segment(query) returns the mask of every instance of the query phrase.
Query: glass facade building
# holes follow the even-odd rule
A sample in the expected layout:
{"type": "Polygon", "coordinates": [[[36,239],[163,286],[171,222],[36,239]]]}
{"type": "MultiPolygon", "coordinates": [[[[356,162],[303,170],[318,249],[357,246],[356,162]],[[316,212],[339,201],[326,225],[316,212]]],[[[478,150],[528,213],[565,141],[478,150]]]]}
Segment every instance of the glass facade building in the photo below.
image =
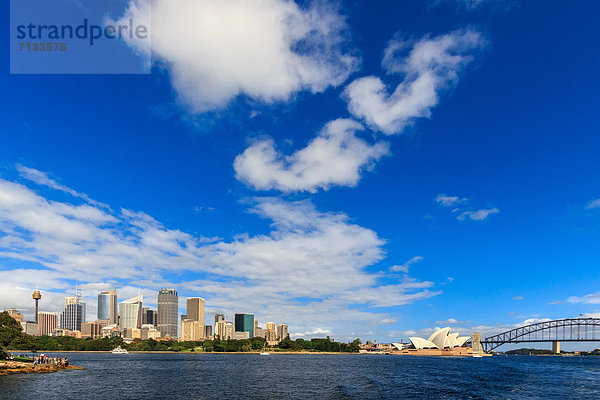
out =
{"type": "Polygon", "coordinates": [[[250,338],[254,337],[254,314],[244,313],[236,313],[234,321],[235,325],[235,332],[248,332],[250,338]]]}

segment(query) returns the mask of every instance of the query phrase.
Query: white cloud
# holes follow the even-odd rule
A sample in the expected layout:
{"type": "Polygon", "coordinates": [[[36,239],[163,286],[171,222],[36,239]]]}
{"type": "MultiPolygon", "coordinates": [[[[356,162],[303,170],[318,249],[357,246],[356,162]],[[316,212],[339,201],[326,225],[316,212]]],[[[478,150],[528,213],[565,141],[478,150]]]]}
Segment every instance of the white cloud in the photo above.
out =
{"type": "Polygon", "coordinates": [[[422,256],[416,256],[411,258],[411,259],[400,265],[395,265],[391,267],[390,268],[391,271],[408,273],[409,269],[411,265],[421,261],[424,259],[422,256]]]}
{"type": "Polygon", "coordinates": [[[463,322],[457,320],[453,318],[449,318],[449,319],[441,321],[436,321],[436,324],[458,324],[463,322]]]}
{"type": "Polygon", "coordinates": [[[365,270],[384,259],[384,242],[374,231],[351,223],[346,214],[319,212],[309,201],[287,202],[277,198],[255,198],[250,207],[251,212],[272,222],[270,232],[253,236],[245,233],[228,242],[215,238],[196,237],[176,229],[169,229],[145,213],[125,209],[111,212],[86,204],[79,205],[47,200],[26,186],[0,178],[0,257],[3,261],[0,271],[0,293],[13,293],[11,288],[25,288],[14,296],[0,296],[0,307],[18,306],[31,313],[31,289],[38,285],[43,292],[43,310],[61,312],[60,299],[66,293],[73,293],[73,281],[78,281],[88,295],[89,303],[95,304],[95,292],[117,284],[121,298],[136,296],[139,285],[151,305],[159,287],[176,287],[182,297],[200,295],[206,298],[208,306],[228,312],[251,310],[261,319],[289,322],[291,332],[308,332],[316,326],[327,327],[335,332],[376,326],[391,315],[375,311],[379,307],[392,307],[407,304],[441,294],[431,289],[434,283],[418,281],[408,276],[394,284],[380,283],[381,274],[365,270]]]}
{"type": "Polygon", "coordinates": [[[50,187],[50,188],[64,192],[74,197],[80,198],[93,205],[105,208],[110,208],[106,204],[95,201],[85,194],[76,191],[61,184],[55,180],[49,177],[47,173],[35,169],[29,168],[17,163],[16,168],[20,176],[39,185],[50,187]]]}
{"type": "Polygon", "coordinates": [[[566,302],[571,303],[593,304],[600,304],[600,292],[589,294],[582,296],[572,296],[567,299],[566,302]]]}
{"type": "Polygon", "coordinates": [[[473,53],[487,45],[480,33],[472,30],[462,30],[431,38],[425,37],[415,42],[395,38],[390,41],[384,53],[382,64],[388,74],[399,74],[404,78],[390,94],[386,85],[379,77],[369,76],[357,79],[347,86],[342,96],[347,100],[350,113],[357,118],[365,120],[370,127],[389,135],[400,133],[417,118],[430,117],[432,108],[438,104],[440,93],[457,83],[461,70],[474,59],[473,53]]]}
{"type": "MultiPolygon", "coordinates": [[[[266,103],[289,100],[298,91],[322,92],[329,87],[341,85],[359,65],[359,59],[345,49],[349,35],[345,19],[334,5],[318,0],[302,7],[291,0],[130,0],[128,8],[120,20],[127,23],[130,18],[151,27],[151,49],[153,61],[168,70],[174,87],[182,101],[196,112],[220,109],[239,94],[266,103]]],[[[127,39],[128,44],[141,53],[150,56],[148,40],[127,39]]]]}
{"type": "Polygon", "coordinates": [[[587,204],[585,208],[587,209],[591,209],[600,208],[600,199],[596,199],[596,200],[591,201],[587,204]]]}
{"type": "Polygon", "coordinates": [[[236,157],[234,164],[237,179],[257,189],[276,189],[284,192],[299,191],[315,192],[319,187],[326,190],[335,185],[355,186],[360,179],[362,171],[370,169],[374,163],[389,152],[388,144],[384,142],[369,143],[355,135],[364,128],[356,121],[345,119],[338,119],[328,123],[312,141],[305,147],[288,156],[283,155],[275,149],[274,141],[270,139],[258,141],[236,157]]]}
{"type": "Polygon", "coordinates": [[[440,194],[436,196],[435,201],[439,204],[446,207],[452,207],[458,204],[460,204],[468,201],[468,199],[466,198],[461,198],[457,196],[448,196],[444,194],[440,194]]]}
{"type": "Polygon", "coordinates": [[[493,208],[491,209],[482,209],[474,211],[466,211],[461,214],[456,218],[461,221],[462,221],[468,218],[475,221],[482,221],[486,219],[490,215],[494,214],[499,213],[499,208],[493,208]]]}

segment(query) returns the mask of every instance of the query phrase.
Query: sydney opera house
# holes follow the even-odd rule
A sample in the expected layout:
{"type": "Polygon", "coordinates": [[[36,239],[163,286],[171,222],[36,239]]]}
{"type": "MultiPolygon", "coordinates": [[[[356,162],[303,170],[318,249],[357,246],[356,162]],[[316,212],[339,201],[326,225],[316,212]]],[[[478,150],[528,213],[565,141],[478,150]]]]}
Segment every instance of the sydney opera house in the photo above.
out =
{"type": "Polygon", "coordinates": [[[465,336],[461,336],[457,333],[450,333],[451,329],[449,326],[438,330],[431,334],[428,339],[417,337],[409,337],[410,344],[396,343],[392,345],[397,349],[396,353],[402,354],[423,355],[450,356],[464,356],[473,354],[472,348],[467,344],[471,337],[465,336]]]}

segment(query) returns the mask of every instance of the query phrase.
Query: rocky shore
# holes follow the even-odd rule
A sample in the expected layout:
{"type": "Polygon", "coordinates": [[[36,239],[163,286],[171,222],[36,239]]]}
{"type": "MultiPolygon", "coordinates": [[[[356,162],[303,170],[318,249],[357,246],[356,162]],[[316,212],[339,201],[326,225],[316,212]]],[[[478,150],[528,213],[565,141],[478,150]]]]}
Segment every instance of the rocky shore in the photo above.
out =
{"type": "Polygon", "coordinates": [[[22,362],[14,361],[8,361],[6,362],[0,362],[0,376],[8,375],[12,374],[35,373],[49,373],[56,372],[62,370],[81,370],[85,368],[71,365],[67,366],[61,365],[47,364],[33,365],[33,363],[22,362]]]}

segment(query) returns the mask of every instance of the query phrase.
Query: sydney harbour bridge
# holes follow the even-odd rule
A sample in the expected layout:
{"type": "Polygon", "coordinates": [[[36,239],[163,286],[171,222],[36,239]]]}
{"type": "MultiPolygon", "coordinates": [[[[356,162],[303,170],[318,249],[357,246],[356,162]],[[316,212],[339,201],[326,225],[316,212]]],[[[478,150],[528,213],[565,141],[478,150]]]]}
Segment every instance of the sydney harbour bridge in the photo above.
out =
{"type": "MultiPolygon", "coordinates": [[[[540,322],[515,328],[499,334],[487,337],[481,340],[480,345],[485,352],[491,351],[504,344],[513,343],[533,343],[548,342],[552,343],[552,348],[555,353],[560,353],[560,342],[589,342],[600,341],[600,318],[588,318],[580,317],[578,318],[563,319],[540,322]]],[[[472,344],[474,349],[479,346],[474,339],[472,344]]]]}

